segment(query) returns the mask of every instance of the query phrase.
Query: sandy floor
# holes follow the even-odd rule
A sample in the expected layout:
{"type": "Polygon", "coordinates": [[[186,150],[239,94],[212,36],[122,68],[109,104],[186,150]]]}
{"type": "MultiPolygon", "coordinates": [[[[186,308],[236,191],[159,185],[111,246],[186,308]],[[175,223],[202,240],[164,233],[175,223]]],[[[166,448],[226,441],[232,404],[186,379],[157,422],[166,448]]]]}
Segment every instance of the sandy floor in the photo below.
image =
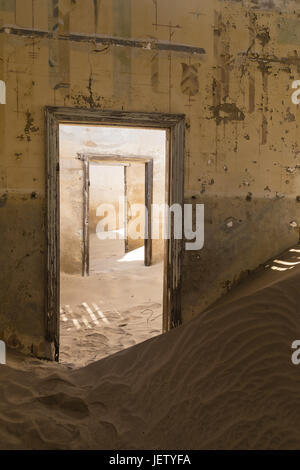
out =
{"type": "Polygon", "coordinates": [[[62,274],[61,279],[61,336],[60,359],[61,363],[70,367],[81,367],[151,338],[162,333],[162,307],[163,267],[162,263],[149,267],[144,267],[143,256],[143,248],[124,255],[124,241],[100,241],[95,237],[91,237],[91,262],[90,277],[72,276],[62,274]]]}
{"type": "Polygon", "coordinates": [[[0,449],[249,449],[300,449],[300,368],[291,363],[291,343],[300,337],[300,247],[297,247],[252,276],[215,306],[179,328],[80,369],[70,370],[61,364],[49,364],[8,353],[8,366],[0,366],[0,449]]]}

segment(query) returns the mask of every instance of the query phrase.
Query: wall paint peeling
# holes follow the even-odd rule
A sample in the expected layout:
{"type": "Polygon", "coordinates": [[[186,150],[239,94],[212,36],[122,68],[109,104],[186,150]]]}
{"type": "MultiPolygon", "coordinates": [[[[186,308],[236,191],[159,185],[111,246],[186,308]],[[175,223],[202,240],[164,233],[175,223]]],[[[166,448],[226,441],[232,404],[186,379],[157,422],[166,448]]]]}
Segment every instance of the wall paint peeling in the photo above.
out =
{"type": "Polygon", "coordinates": [[[197,0],[192,6],[179,0],[122,0],[96,2],[92,0],[35,2],[34,11],[25,9],[25,2],[1,1],[0,6],[0,77],[7,85],[7,104],[0,107],[0,218],[1,227],[0,244],[8,248],[0,252],[0,284],[5,287],[0,293],[0,339],[26,353],[48,358],[49,348],[44,327],[46,244],[44,220],[46,206],[44,106],[65,106],[133,111],[172,112],[186,115],[185,201],[205,205],[205,245],[203,251],[184,253],[182,315],[184,322],[200,313],[250,271],[299,240],[300,210],[300,146],[298,142],[300,107],[291,103],[292,81],[300,79],[299,33],[294,23],[294,11],[300,13],[300,4],[291,0],[257,1],[197,0]]]}

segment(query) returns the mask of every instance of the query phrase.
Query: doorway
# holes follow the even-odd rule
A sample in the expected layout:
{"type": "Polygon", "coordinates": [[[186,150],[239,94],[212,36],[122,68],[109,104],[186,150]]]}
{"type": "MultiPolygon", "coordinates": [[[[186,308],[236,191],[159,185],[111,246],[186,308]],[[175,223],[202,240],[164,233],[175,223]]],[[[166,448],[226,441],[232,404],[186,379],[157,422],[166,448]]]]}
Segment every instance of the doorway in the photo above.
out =
{"type": "MultiPolygon", "coordinates": [[[[78,154],[78,159],[82,161],[83,169],[83,276],[89,276],[90,272],[91,259],[96,259],[97,255],[93,257],[91,251],[95,252],[98,246],[97,239],[101,237],[101,233],[105,232],[106,246],[108,250],[114,249],[122,252],[122,244],[120,240],[124,239],[125,254],[142,247],[139,253],[143,253],[144,262],[145,266],[151,266],[152,260],[152,215],[153,193],[153,158],[123,156],[119,155],[98,155],[94,153],[78,154]],[[106,233],[104,224],[96,224],[100,201],[112,205],[110,213],[106,218],[110,233],[106,233]],[[130,231],[136,215],[133,211],[133,206],[139,204],[139,238],[132,237],[130,231]],[[109,181],[108,187],[104,188],[104,181],[109,181]]],[[[165,141],[156,159],[162,168],[158,168],[156,178],[158,182],[156,190],[162,195],[156,201],[164,204],[166,179],[165,172],[166,167],[165,148],[165,141]]],[[[145,135],[145,130],[138,136],[136,131],[131,133],[137,140],[145,135]]],[[[92,270],[96,273],[97,267],[92,265],[92,270]]],[[[153,150],[153,143],[147,147],[153,150]]]]}
{"type": "MultiPolygon", "coordinates": [[[[60,239],[61,227],[61,200],[60,196],[62,169],[60,158],[60,126],[87,126],[126,129],[155,130],[165,132],[165,184],[163,189],[165,200],[169,205],[183,203],[183,168],[184,146],[184,116],[163,115],[154,113],[122,113],[106,111],[94,111],[64,108],[47,108],[46,113],[47,135],[47,199],[48,203],[47,218],[48,249],[47,292],[46,314],[47,336],[52,345],[52,358],[58,361],[60,349],[60,332],[61,322],[66,323],[72,319],[72,312],[60,311],[60,287],[61,253],[66,245],[70,247],[75,246],[76,237],[71,244],[69,231],[69,243],[60,239]]],[[[162,278],[161,327],[157,334],[165,332],[181,323],[181,288],[182,240],[176,240],[172,235],[172,216],[168,220],[171,235],[169,239],[164,240],[162,267],[162,278]]],[[[117,159],[112,166],[128,170],[133,164],[142,163],[144,170],[144,201],[150,203],[153,196],[151,192],[151,179],[153,175],[153,166],[151,158],[144,158],[143,163],[135,160],[140,155],[128,156],[112,154],[100,155],[93,152],[80,152],[80,163],[99,166],[103,167],[101,159],[109,157],[117,159]]],[[[82,317],[83,321],[96,324],[110,322],[100,307],[96,302],[81,302],[87,316],[82,317]]],[[[156,269],[156,262],[152,267],[152,236],[143,239],[145,257],[143,261],[144,269],[148,264],[148,269],[156,269]]],[[[131,240],[125,236],[124,248],[128,252],[118,262],[124,266],[130,257],[125,257],[142,247],[129,251],[128,246],[131,240]]],[[[144,227],[145,233],[151,229],[151,210],[149,218],[144,217],[144,227]]],[[[123,227],[117,227],[116,231],[121,230],[126,235],[128,216],[125,209],[124,215],[126,222],[123,227]]],[[[77,233],[77,238],[82,238],[82,249],[84,245],[84,231],[79,229],[77,233]]],[[[90,184],[90,180],[85,178],[83,171],[82,176],[82,185],[90,184]]],[[[133,263],[133,274],[139,279],[139,272],[133,263]]],[[[74,187],[73,196],[70,200],[74,206],[76,192],[74,187]]],[[[75,214],[80,212],[76,203],[73,212],[75,214]]],[[[124,170],[124,185],[128,184],[124,170]]],[[[151,318],[151,308],[146,312],[151,318]]],[[[131,346],[129,341],[125,347],[131,346]]],[[[96,353],[94,360],[99,358],[96,353]]],[[[120,324],[122,328],[122,317],[120,324]]]]}

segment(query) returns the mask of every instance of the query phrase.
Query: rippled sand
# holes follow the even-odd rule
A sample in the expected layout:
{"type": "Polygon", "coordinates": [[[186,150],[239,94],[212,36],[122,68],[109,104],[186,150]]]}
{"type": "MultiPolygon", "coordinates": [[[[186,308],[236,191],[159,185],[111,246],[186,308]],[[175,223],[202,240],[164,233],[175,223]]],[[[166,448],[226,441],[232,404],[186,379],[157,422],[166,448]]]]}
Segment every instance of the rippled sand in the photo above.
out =
{"type": "Polygon", "coordinates": [[[62,365],[44,363],[10,354],[8,366],[0,366],[0,449],[292,449],[300,447],[300,368],[291,363],[291,343],[300,337],[300,269],[297,264],[279,264],[299,262],[300,252],[289,252],[263,270],[252,276],[220,303],[183,326],[165,335],[154,338],[81,369],[71,370],[62,365]],[[284,272],[271,267],[291,267],[284,272]]]}

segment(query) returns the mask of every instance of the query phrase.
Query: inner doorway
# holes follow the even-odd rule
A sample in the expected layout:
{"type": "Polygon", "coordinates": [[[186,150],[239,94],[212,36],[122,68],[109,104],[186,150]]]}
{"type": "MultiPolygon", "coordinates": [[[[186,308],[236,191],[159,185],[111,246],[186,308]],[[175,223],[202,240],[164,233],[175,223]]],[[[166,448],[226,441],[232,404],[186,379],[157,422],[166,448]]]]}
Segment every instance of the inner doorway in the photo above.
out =
{"type": "Polygon", "coordinates": [[[166,202],[166,180],[167,158],[166,131],[120,127],[60,125],[60,274],[61,291],[60,300],[60,361],[70,367],[82,366],[163,333],[163,306],[165,239],[165,213],[161,210],[166,202]],[[152,222],[159,229],[153,241],[152,222]],[[158,211],[152,212],[153,203],[158,206],[158,211]],[[78,262],[81,258],[82,272],[78,262]]]}
{"type": "Polygon", "coordinates": [[[87,205],[86,212],[89,218],[88,224],[84,223],[90,228],[86,231],[85,250],[87,253],[83,260],[83,275],[87,276],[99,273],[106,266],[107,262],[118,262],[125,254],[125,232],[126,214],[123,199],[125,196],[125,168],[122,164],[118,165],[94,163],[90,163],[88,171],[89,175],[88,180],[88,190],[86,200],[87,205]],[[113,211],[109,211],[105,212],[106,207],[99,211],[99,203],[105,199],[109,205],[113,201],[122,201],[122,207],[117,209],[113,205],[113,211]],[[105,238],[106,233],[109,237],[105,238]],[[100,220],[99,217],[105,217],[100,220]]]}
{"type": "MultiPolygon", "coordinates": [[[[154,157],[140,157],[100,155],[93,153],[78,154],[78,159],[83,162],[83,276],[89,276],[90,271],[97,272],[97,260],[102,260],[111,254],[117,255],[123,252],[128,253],[138,249],[137,256],[143,257],[145,266],[150,266],[152,262],[152,217],[152,213],[154,178],[153,169],[154,157]],[[139,230],[132,230],[133,223],[138,215],[138,222],[134,228],[139,230]],[[104,220],[98,221],[98,217],[104,216],[108,212],[104,220]],[[100,244],[98,239],[103,240],[100,244]],[[103,259],[104,251],[106,255],[103,259]]],[[[155,202],[162,205],[165,203],[165,147],[164,137],[157,135],[161,140],[157,147],[156,166],[155,202]]],[[[155,147],[152,143],[145,147],[144,153],[154,151],[155,147]]],[[[164,219],[158,221],[160,225],[160,232],[161,238],[164,227],[164,219]]],[[[144,132],[136,134],[138,139],[143,137],[144,132]]],[[[160,243],[161,253],[163,252],[162,241],[160,243]]],[[[163,219],[165,214],[159,214],[163,219]]]]}

